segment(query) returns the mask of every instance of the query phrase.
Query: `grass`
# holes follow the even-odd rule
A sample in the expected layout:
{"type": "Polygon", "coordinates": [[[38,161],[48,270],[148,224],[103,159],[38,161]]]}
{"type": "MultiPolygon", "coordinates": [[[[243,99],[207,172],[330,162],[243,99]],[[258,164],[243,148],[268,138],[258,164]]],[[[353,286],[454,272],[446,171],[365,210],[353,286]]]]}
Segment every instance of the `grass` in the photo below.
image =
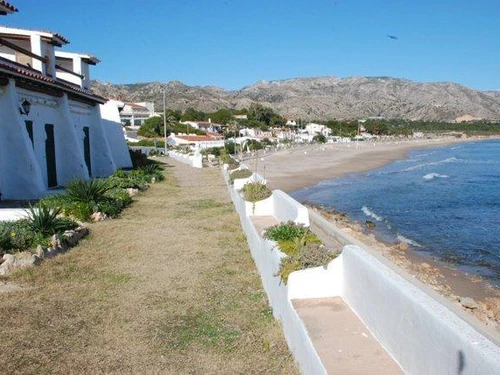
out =
{"type": "Polygon", "coordinates": [[[166,181],[154,185],[117,219],[89,225],[93,232],[79,246],[37,267],[14,273],[8,280],[24,285],[23,291],[2,295],[0,310],[2,321],[2,337],[0,341],[0,359],[3,373],[276,373],[298,373],[287,347],[280,326],[273,318],[236,214],[232,208],[220,171],[209,169],[197,170],[178,164],[165,170],[166,181]]]}

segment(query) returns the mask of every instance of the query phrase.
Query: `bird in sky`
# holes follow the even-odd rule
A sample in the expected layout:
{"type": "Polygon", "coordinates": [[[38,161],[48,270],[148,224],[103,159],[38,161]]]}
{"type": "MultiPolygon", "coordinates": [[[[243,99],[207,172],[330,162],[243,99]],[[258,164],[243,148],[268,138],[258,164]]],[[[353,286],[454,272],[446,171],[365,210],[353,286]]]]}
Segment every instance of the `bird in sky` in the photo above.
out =
{"type": "Polygon", "coordinates": [[[387,35],[387,37],[391,39],[396,40],[398,39],[398,37],[393,35],[387,35]]]}

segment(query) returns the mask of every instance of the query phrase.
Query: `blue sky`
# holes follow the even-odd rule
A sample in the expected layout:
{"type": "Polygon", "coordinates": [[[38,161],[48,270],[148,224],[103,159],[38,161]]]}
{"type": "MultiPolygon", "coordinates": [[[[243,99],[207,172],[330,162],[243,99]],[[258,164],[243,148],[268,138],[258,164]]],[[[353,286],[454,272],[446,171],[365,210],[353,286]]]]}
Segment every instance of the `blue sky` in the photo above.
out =
{"type": "Polygon", "coordinates": [[[213,85],[229,89],[238,89],[258,81],[317,76],[390,76],[424,82],[453,81],[479,90],[500,89],[500,0],[226,0],[18,0],[9,0],[19,9],[18,13],[0,19],[1,24],[14,27],[49,30],[62,34],[72,42],[64,50],[91,53],[103,61],[92,70],[92,78],[114,83],[129,83],[178,80],[190,85],[213,85]]]}

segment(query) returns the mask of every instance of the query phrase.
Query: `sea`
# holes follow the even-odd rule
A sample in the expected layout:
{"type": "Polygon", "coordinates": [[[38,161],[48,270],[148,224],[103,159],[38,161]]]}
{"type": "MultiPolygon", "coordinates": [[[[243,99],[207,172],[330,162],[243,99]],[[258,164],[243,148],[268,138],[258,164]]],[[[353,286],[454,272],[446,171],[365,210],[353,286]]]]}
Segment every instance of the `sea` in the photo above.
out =
{"type": "Polygon", "coordinates": [[[389,244],[407,242],[411,249],[438,260],[449,263],[466,273],[485,277],[492,285],[500,286],[500,140],[485,140],[474,142],[466,142],[440,148],[416,150],[410,153],[408,158],[369,172],[347,175],[339,178],[323,181],[317,185],[298,190],[290,194],[298,201],[346,213],[351,220],[364,224],[368,220],[375,223],[374,233],[379,240],[389,244]]]}

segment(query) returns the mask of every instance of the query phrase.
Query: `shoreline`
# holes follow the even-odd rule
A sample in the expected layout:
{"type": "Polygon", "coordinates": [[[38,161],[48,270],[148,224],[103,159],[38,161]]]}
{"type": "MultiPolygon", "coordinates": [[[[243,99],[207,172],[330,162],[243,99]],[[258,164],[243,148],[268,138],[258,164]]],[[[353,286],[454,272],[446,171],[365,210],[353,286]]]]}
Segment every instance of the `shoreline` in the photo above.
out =
{"type": "MultiPolygon", "coordinates": [[[[308,146],[296,149],[280,151],[274,154],[264,155],[247,161],[249,167],[266,178],[271,188],[280,189],[288,193],[300,189],[316,185],[321,182],[348,174],[360,173],[380,168],[395,161],[405,159],[412,150],[443,147],[458,143],[479,141],[498,138],[444,138],[407,141],[375,142],[364,142],[345,144],[331,144],[308,146]]],[[[352,235],[363,243],[381,254],[394,264],[434,289],[439,293],[471,313],[489,329],[500,331],[500,292],[499,288],[476,276],[470,275],[448,263],[434,259],[426,254],[420,254],[405,243],[388,245],[379,241],[371,231],[360,224],[352,222],[342,214],[331,210],[326,211],[320,207],[308,207],[321,214],[334,225],[352,235]],[[468,299],[474,299],[470,306],[468,299]]]]}
{"type": "Polygon", "coordinates": [[[377,169],[399,160],[406,159],[411,151],[421,149],[443,147],[458,143],[479,141],[495,138],[469,138],[441,137],[443,138],[394,141],[370,141],[314,145],[292,149],[283,150],[272,154],[265,154],[245,161],[251,170],[260,174],[265,178],[272,189],[280,189],[287,193],[304,188],[313,186],[323,181],[340,177],[344,175],[364,172],[377,169]]]}

